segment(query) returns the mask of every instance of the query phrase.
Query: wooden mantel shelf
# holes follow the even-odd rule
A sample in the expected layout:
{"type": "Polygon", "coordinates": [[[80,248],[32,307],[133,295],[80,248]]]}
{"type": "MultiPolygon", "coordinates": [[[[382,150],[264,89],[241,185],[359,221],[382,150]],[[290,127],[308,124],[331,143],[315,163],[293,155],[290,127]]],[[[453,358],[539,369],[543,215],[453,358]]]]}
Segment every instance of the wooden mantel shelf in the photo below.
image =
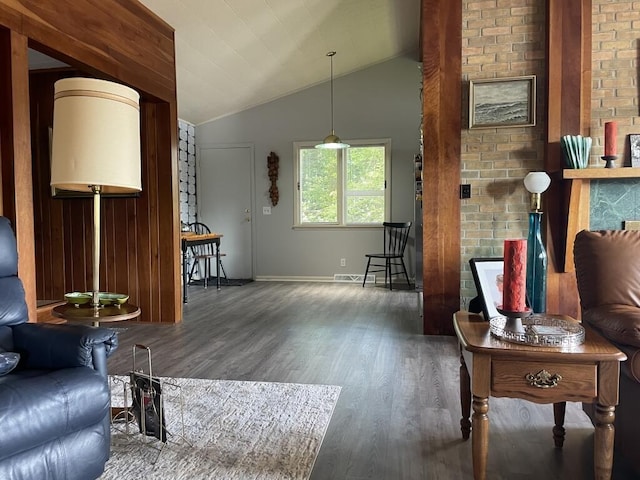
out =
{"type": "Polygon", "coordinates": [[[603,179],[637,178],[640,178],[640,168],[624,167],[618,168],[596,168],[574,169],[563,169],[563,179],[580,180],[603,179]]]}
{"type": "Polygon", "coordinates": [[[590,203],[590,181],[602,179],[607,180],[613,179],[636,178],[640,178],[640,168],[625,167],[613,168],[597,168],[576,169],[563,169],[563,179],[570,182],[569,214],[567,221],[567,232],[565,250],[565,260],[564,271],[569,272],[574,270],[574,264],[573,247],[575,236],[582,230],[589,228],[590,203]]]}

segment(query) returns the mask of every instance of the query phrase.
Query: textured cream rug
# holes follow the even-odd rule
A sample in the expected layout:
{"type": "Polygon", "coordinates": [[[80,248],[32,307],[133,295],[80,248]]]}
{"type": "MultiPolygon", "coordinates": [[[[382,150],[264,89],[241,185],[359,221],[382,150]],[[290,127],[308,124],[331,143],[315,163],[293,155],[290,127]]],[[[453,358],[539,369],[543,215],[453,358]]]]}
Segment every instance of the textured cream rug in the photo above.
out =
{"type": "MultiPolygon", "coordinates": [[[[111,455],[101,479],[143,479],[236,480],[259,479],[263,480],[308,479],[340,393],[340,387],[336,386],[261,382],[225,381],[177,378],[163,378],[164,385],[163,394],[168,442],[163,444],[154,438],[141,435],[135,422],[129,425],[129,434],[125,430],[125,424],[117,421],[112,427],[112,442],[111,455]],[[180,390],[184,401],[184,441],[182,435],[180,408],[180,390]],[[170,382],[182,387],[171,388],[170,382]]],[[[112,406],[124,406],[124,381],[129,377],[112,377],[112,406]]],[[[131,405],[130,394],[127,405],[131,405]]]]}

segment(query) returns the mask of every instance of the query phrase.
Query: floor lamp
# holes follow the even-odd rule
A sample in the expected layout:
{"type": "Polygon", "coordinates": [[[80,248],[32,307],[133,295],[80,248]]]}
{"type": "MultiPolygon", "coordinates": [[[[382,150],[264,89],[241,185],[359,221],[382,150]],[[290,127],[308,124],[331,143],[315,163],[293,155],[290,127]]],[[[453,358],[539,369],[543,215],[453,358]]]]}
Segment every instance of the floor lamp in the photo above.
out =
{"type": "Polygon", "coordinates": [[[113,82],[87,78],[66,78],[55,83],[51,170],[51,186],[60,189],[79,192],[89,192],[93,194],[93,251],[92,306],[96,309],[100,307],[99,295],[100,245],[100,196],[104,194],[137,192],[141,190],[139,94],[130,88],[113,82]]]}

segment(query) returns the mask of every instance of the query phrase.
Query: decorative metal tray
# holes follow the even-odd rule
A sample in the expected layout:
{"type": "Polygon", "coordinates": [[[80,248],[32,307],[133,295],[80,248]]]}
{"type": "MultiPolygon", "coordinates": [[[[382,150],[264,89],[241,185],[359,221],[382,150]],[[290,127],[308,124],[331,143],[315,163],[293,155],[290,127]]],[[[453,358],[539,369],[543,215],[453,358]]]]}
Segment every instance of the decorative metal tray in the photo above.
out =
{"type": "Polygon", "coordinates": [[[490,330],[491,334],[502,340],[510,342],[536,346],[553,347],[566,347],[579,345],[583,343],[585,338],[584,328],[578,322],[551,317],[544,314],[532,314],[521,318],[497,316],[490,319],[490,330]]]}
{"type": "MultiPolygon", "coordinates": [[[[129,295],[107,292],[99,292],[98,295],[100,305],[106,306],[113,305],[119,307],[129,299],[129,295]]],[[[81,305],[88,305],[92,300],[93,296],[92,292],[73,292],[65,294],[66,301],[78,307],[81,305]]]]}

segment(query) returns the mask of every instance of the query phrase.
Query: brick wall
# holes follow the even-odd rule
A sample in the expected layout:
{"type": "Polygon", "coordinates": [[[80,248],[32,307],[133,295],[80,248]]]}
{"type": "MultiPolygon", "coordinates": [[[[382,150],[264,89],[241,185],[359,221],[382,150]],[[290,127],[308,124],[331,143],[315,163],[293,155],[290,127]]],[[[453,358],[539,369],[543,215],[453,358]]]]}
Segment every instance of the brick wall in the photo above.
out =
{"type": "Polygon", "coordinates": [[[629,0],[593,0],[592,6],[593,24],[592,54],[593,76],[591,136],[594,144],[590,161],[591,165],[602,166],[603,162],[600,158],[603,153],[604,123],[611,120],[618,121],[618,153],[621,157],[618,164],[624,159],[625,164],[630,165],[630,159],[627,135],[640,133],[640,122],[638,98],[639,93],[638,84],[638,29],[640,29],[640,2],[629,0]]]}
{"type": "Polygon", "coordinates": [[[462,163],[461,170],[462,182],[471,184],[472,197],[462,201],[461,218],[462,271],[461,276],[461,289],[462,307],[477,293],[469,267],[469,259],[475,257],[501,257],[503,253],[503,241],[507,238],[526,238],[528,227],[529,195],[523,187],[524,176],[530,171],[542,169],[544,161],[545,64],[545,0],[463,0],[462,96],[463,100],[462,163]],[[522,76],[537,75],[537,112],[536,127],[525,127],[468,129],[469,80],[522,76]]]}
{"type": "MultiPolygon", "coordinates": [[[[628,142],[628,134],[640,134],[640,121],[638,101],[638,50],[639,46],[637,30],[640,26],[640,1],[631,1],[594,0],[592,5],[593,9],[593,81],[591,135],[595,141],[590,160],[591,166],[602,166],[604,122],[614,119],[618,124],[618,165],[630,165],[630,150],[628,142]]],[[[640,220],[640,190],[636,179],[591,181],[591,196],[590,229],[622,229],[626,220],[640,220]]]]}
{"type": "MultiPolygon", "coordinates": [[[[462,130],[462,181],[472,185],[472,199],[462,201],[462,264],[461,298],[463,307],[476,293],[467,260],[474,257],[502,256],[503,239],[527,236],[528,195],[521,182],[528,171],[543,169],[545,96],[545,0],[463,0],[463,123],[468,124],[468,80],[536,74],[537,78],[537,127],[462,130]]],[[[593,79],[591,123],[589,135],[594,139],[589,166],[602,166],[604,123],[611,120],[618,121],[618,164],[631,164],[627,135],[640,132],[638,71],[640,15],[640,0],[592,0],[593,28],[592,59],[593,79]]],[[[593,181],[599,210],[603,205],[612,207],[602,211],[592,208],[592,228],[622,228],[622,221],[636,215],[629,201],[620,206],[621,187],[625,185],[625,196],[638,199],[637,187],[626,181],[593,181]],[[601,225],[604,218],[610,223],[601,225]]]]}

